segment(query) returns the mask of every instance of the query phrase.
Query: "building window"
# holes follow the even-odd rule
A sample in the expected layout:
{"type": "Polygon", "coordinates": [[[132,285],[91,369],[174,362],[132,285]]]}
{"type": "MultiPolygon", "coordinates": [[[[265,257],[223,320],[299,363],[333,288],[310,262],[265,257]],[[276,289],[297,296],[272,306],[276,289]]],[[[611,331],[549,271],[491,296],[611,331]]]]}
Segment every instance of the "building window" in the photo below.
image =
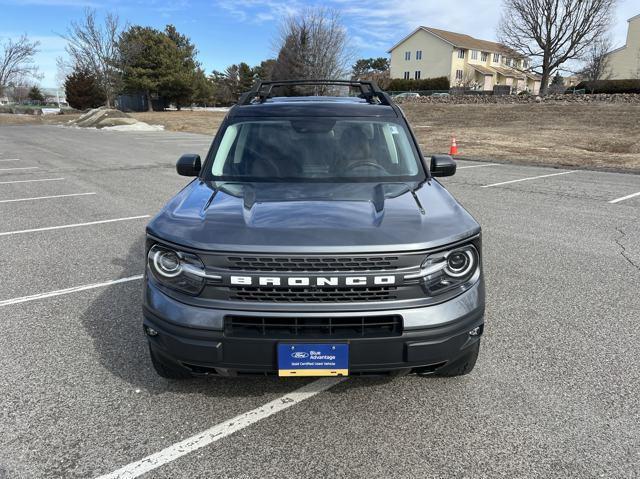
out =
{"type": "Polygon", "coordinates": [[[411,53],[410,51],[406,51],[405,54],[405,60],[407,61],[411,60],[411,53]]]}
{"type": "Polygon", "coordinates": [[[486,52],[482,52],[481,55],[481,61],[486,62],[488,59],[488,55],[490,55],[486,52]]]}
{"type": "Polygon", "coordinates": [[[421,77],[421,71],[415,71],[414,74],[414,79],[419,80],[421,77]]]}
{"type": "Polygon", "coordinates": [[[463,70],[456,70],[456,80],[462,80],[463,78],[463,70]]]}
{"type": "Polygon", "coordinates": [[[471,53],[471,59],[473,60],[477,60],[478,58],[478,51],[474,50],[472,50],[471,53]]]}
{"type": "Polygon", "coordinates": [[[458,58],[464,59],[465,57],[465,50],[461,49],[459,50],[458,51],[458,58]]]}
{"type": "Polygon", "coordinates": [[[529,67],[529,63],[527,59],[523,60],[522,64],[524,69],[527,69],[529,67]]]}
{"type": "Polygon", "coordinates": [[[419,50],[417,51],[416,52],[416,60],[421,60],[422,58],[422,52],[423,51],[419,50]]]}
{"type": "Polygon", "coordinates": [[[511,66],[511,58],[506,58],[505,60],[505,64],[508,66],[511,66]]]}
{"type": "Polygon", "coordinates": [[[494,53],[493,56],[493,62],[495,63],[499,63],[500,57],[501,56],[497,53],[494,53]]]}
{"type": "Polygon", "coordinates": [[[405,80],[409,80],[410,78],[410,72],[406,71],[408,72],[404,72],[404,78],[405,80]]]}

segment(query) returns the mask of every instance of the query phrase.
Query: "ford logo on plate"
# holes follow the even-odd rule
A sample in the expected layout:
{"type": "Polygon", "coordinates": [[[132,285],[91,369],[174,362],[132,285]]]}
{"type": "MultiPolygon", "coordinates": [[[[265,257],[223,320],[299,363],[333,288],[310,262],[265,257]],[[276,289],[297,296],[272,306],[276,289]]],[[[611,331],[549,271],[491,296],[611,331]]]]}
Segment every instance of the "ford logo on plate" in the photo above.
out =
{"type": "Polygon", "coordinates": [[[305,352],[293,352],[291,355],[292,358],[297,359],[305,359],[309,357],[309,353],[305,352]]]}

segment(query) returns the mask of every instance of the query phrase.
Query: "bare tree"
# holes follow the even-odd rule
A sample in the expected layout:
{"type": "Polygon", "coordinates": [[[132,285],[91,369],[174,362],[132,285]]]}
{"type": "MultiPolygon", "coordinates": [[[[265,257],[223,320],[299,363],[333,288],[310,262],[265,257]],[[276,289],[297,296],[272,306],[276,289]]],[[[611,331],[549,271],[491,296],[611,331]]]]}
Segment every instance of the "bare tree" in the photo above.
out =
{"type": "Polygon", "coordinates": [[[86,9],[82,22],[72,22],[66,33],[60,36],[68,42],[66,50],[75,68],[89,72],[94,75],[106,98],[106,106],[110,107],[114,104],[115,96],[120,79],[120,73],[118,69],[118,41],[121,30],[122,30],[118,16],[110,13],[105,16],[104,25],[99,25],[96,20],[96,10],[86,9]]]}
{"type": "Polygon", "coordinates": [[[583,57],[584,67],[577,73],[584,81],[593,82],[609,78],[610,76],[609,58],[607,54],[611,49],[611,40],[607,35],[594,40],[592,44],[587,49],[583,57]]]}
{"type": "Polygon", "coordinates": [[[63,57],[59,56],[56,59],[56,70],[55,81],[57,87],[63,87],[66,80],[68,76],[72,73],[73,69],[72,65],[65,61],[63,57]]]}
{"type": "Polygon", "coordinates": [[[348,36],[337,10],[319,7],[307,9],[297,15],[290,16],[281,23],[278,37],[274,43],[274,49],[279,52],[272,74],[274,79],[339,79],[347,77],[353,57],[352,53],[348,47],[348,36]]]}
{"type": "Polygon", "coordinates": [[[503,0],[503,13],[498,29],[499,38],[502,43],[531,58],[537,64],[531,68],[542,75],[540,94],[546,94],[551,73],[567,61],[581,58],[594,40],[601,38],[609,28],[612,12],[617,0],[503,0]]]}
{"type": "Polygon", "coordinates": [[[0,95],[2,95],[5,88],[10,84],[18,84],[24,81],[30,77],[41,78],[38,72],[38,68],[34,61],[34,57],[38,52],[39,42],[35,41],[30,41],[26,35],[22,35],[17,40],[9,39],[0,45],[0,95]]]}

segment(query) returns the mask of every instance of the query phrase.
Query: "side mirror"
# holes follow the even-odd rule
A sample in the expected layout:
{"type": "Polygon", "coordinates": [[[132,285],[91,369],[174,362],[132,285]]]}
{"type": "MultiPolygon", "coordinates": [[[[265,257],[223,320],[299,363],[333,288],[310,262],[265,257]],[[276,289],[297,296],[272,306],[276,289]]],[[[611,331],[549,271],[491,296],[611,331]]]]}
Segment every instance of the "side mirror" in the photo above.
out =
{"type": "Polygon", "coordinates": [[[182,176],[198,176],[201,170],[201,160],[199,155],[195,154],[183,154],[180,158],[176,164],[176,169],[178,174],[182,176]]]}
{"type": "Polygon", "coordinates": [[[430,170],[432,177],[438,177],[453,176],[456,171],[456,164],[452,157],[448,155],[434,155],[431,157],[430,170]]]}

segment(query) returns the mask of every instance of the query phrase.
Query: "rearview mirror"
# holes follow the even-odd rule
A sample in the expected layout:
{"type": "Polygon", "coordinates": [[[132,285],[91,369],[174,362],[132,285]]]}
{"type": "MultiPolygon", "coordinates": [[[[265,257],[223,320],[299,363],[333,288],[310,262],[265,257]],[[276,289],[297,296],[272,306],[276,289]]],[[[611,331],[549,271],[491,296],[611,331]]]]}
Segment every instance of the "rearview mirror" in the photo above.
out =
{"type": "Polygon", "coordinates": [[[176,165],[176,169],[178,174],[182,176],[190,176],[188,177],[196,176],[200,173],[201,167],[201,160],[199,155],[195,154],[185,154],[181,156],[176,165]]]}
{"type": "Polygon", "coordinates": [[[438,177],[453,176],[456,171],[456,164],[452,157],[448,155],[434,155],[431,157],[430,170],[432,177],[438,177]]]}

